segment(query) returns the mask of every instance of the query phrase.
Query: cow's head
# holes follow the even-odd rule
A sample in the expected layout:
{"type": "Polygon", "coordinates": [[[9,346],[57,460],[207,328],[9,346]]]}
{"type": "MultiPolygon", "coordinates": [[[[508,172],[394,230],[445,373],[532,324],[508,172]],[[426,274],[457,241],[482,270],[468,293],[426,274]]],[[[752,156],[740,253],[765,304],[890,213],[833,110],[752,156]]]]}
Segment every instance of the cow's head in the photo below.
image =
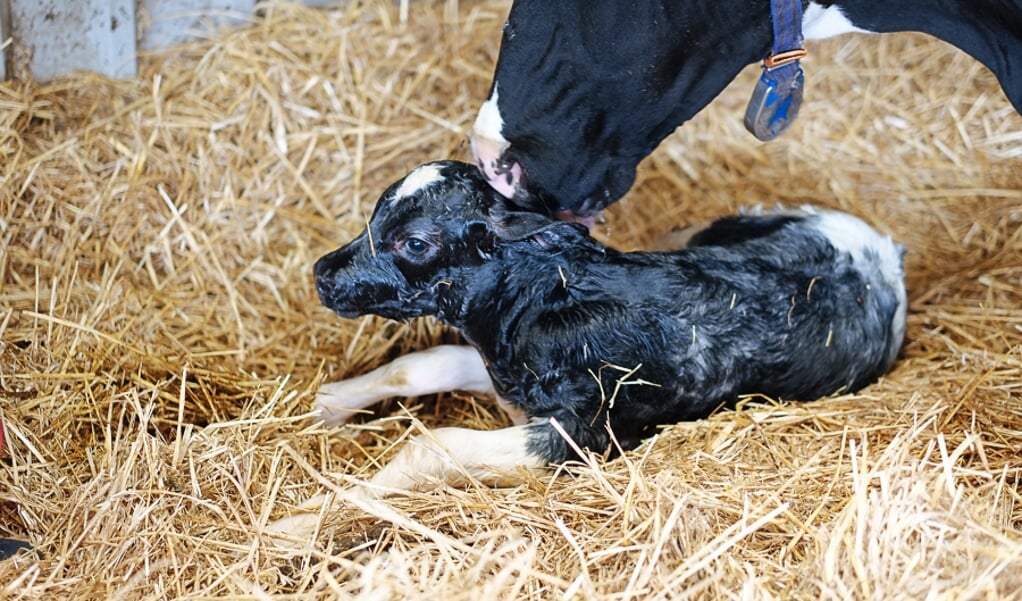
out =
{"type": "MultiPolygon", "coordinates": [[[[499,79],[490,98],[481,108],[472,132],[471,145],[476,164],[492,187],[507,199],[524,208],[556,213],[566,218],[582,218],[594,215],[626,193],[634,181],[637,165],[648,152],[623,155],[608,154],[605,150],[610,131],[599,127],[607,124],[606,112],[593,107],[575,107],[575,115],[566,115],[566,122],[548,114],[524,116],[505,121],[501,109],[499,79]],[[584,113],[590,113],[588,125],[582,122],[584,113]]],[[[516,114],[518,105],[506,112],[510,115],[516,114]]]]}
{"type": "Polygon", "coordinates": [[[495,190],[522,207],[585,216],[595,214],[624,195],[634,182],[637,166],[670,133],[714,98],[746,64],[763,57],[771,41],[769,3],[621,2],[617,0],[590,0],[586,2],[550,2],[546,0],[515,0],[504,29],[502,43],[488,100],[482,105],[470,136],[476,163],[495,190]]]}

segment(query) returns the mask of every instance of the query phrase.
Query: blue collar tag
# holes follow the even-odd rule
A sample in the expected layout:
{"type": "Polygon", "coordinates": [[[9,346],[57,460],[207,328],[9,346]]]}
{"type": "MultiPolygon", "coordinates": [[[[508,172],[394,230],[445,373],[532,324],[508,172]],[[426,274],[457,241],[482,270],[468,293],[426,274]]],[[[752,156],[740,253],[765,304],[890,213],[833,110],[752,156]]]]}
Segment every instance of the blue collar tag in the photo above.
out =
{"type": "Polygon", "coordinates": [[[771,0],[772,19],[774,32],[773,53],[763,61],[763,70],[746,110],[744,124],[748,131],[761,141],[770,141],[785,131],[797,117],[803,96],[804,75],[799,60],[805,57],[806,52],[802,47],[802,0],[771,0]]]}

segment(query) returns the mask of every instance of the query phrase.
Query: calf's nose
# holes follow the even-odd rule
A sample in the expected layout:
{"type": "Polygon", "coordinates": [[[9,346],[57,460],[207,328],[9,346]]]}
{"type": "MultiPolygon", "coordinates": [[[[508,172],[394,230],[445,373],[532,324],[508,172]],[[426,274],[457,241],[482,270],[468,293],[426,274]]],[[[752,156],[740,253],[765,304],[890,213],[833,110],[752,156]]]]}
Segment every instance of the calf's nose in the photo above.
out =
{"type": "Polygon", "coordinates": [[[329,299],[330,299],[333,288],[331,281],[323,277],[317,276],[316,279],[316,289],[321,303],[326,304],[329,299]]]}
{"type": "Polygon", "coordinates": [[[336,281],[338,274],[349,266],[352,261],[353,254],[350,243],[321,257],[315,263],[313,271],[315,278],[317,291],[321,299],[325,301],[336,287],[336,281]]]}
{"type": "Polygon", "coordinates": [[[347,245],[328,253],[317,260],[314,266],[314,273],[318,278],[331,276],[336,272],[347,268],[351,262],[354,254],[354,245],[364,237],[364,233],[347,245]]]}

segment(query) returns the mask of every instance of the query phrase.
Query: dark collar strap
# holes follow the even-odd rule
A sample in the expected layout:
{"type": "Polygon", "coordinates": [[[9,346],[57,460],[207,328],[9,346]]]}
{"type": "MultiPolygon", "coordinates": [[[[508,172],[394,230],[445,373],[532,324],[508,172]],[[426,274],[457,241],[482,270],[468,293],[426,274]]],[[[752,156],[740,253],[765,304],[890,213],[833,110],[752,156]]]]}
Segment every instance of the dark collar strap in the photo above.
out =
{"type": "Polygon", "coordinates": [[[771,11],[774,37],[773,44],[773,54],[776,55],[803,47],[802,25],[803,17],[803,9],[801,0],[771,0],[771,11]]]}
{"type": "Polygon", "coordinates": [[[763,61],[763,71],[748,105],[744,121],[746,128],[761,141],[769,141],[784,132],[797,116],[803,95],[804,76],[799,60],[807,54],[803,47],[802,25],[803,13],[801,0],[771,0],[771,15],[773,27],[773,53],[763,61]]]}

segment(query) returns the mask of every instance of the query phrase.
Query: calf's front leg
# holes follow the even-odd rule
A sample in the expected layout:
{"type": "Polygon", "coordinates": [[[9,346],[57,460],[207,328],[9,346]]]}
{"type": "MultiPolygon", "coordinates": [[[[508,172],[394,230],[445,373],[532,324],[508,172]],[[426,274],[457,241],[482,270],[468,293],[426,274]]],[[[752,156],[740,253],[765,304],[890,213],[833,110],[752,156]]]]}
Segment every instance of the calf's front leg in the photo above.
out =
{"type": "MultiPolygon", "coordinates": [[[[340,502],[347,498],[374,498],[398,491],[433,486],[440,483],[459,484],[474,478],[490,485],[510,485],[521,481],[521,469],[537,469],[549,463],[549,457],[544,457],[534,444],[536,429],[548,427],[544,422],[513,426],[492,431],[484,431],[461,428],[442,428],[414,436],[402,447],[395,457],[367,482],[345,490],[334,502],[340,502]]],[[[311,498],[300,505],[297,512],[267,525],[266,532],[276,538],[294,541],[307,541],[314,532],[319,521],[320,512],[333,510],[334,506],[324,507],[331,497],[321,494],[311,498]]]]}
{"type": "Polygon", "coordinates": [[[484,431],[462,428],[441,428],[412,437],[401,449],[367,484],[366,488],[377,495],[403,490],[410,490],[439,483],[462,484],[472,478],[496,486],[513,484],[521,481],[518,468],[535,469],[547,463],[546,459],[530,449],[529,438],[534,425],[524,424],[491,431],[484,431]]]}
{"type": "Polygon", "coordinates": [[[358,412],[384,399],[395,397],[414,397],[456,390],[477,393],[493,394],[492,382],[479,353],[470,346],[442,345],[425,350],[408,354],[363,375],[323,385],[318,392],[315,406],[326,425],[333,426],[342,424],[358,412]]]}
{"type": "MultiPolygon", "coordinates": [[[[510,416],[515,426],[494,431],[482,431],[460,428],[442,428],[412,437],[392,460],[366,483],[347,489],[342,497],[370,498],[439,482],[459,483],[469,478],[475,478],[493,484],[515,481],[515,473],[519,467],[530,468],[545,464],[545,460],[530,452],[527,442],[527,416],[518,408],[498,398],[498,403],[510,416]]],[[[327,426],[341,424],[358,411],[386,398],[419,396],[454,390],[494,394],[492,382],[480,355],[470,346],[444,345],[403,356],[364,375],[324,385],[317,394],[316,407],[327,426]]],[[[272,535],[300,540],[307,539],[314,531],[319,519],[319,513],[329,498],[325,495],[317,495],[300,504],[296,513],[268,524],[267,531],[272,535]]]]}

